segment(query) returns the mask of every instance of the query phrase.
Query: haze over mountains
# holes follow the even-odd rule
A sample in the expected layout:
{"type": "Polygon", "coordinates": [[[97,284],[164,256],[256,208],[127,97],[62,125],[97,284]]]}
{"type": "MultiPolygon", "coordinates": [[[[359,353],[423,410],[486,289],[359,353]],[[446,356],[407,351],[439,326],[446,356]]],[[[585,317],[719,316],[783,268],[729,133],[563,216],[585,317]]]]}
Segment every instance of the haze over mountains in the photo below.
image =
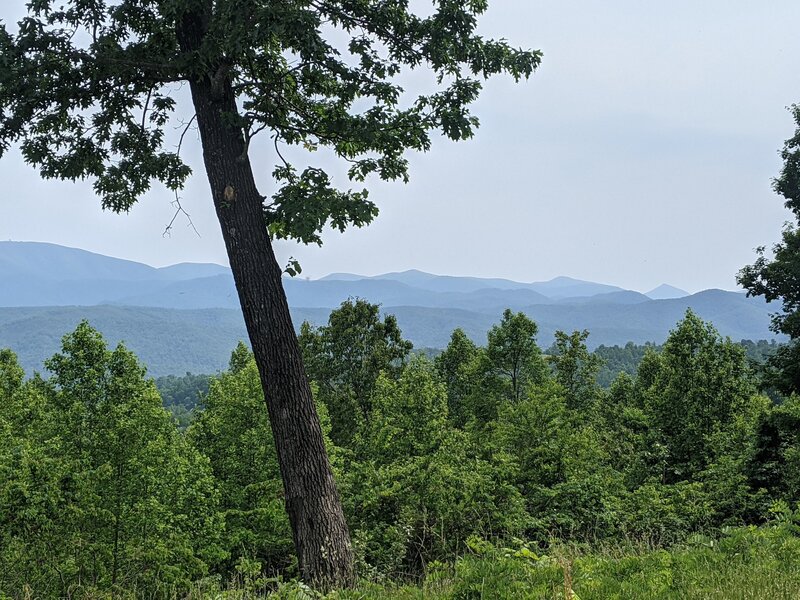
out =
{"type": "MultiPolygon", "coordinates": [[[[246,335],[229,268],[212,264],[182,264],[160,268],[51,244],[28,242],[0,242],[0,346],[15,349],[27,370],[41,369],[41,361],[57,350],[60,337],[85,317],[113,343],[122,340],[139,355],[154,375],[186,372],[213,372],[225,367],[231,348],[246,335]]],[[[770,308],[763,300],[720,290],[708,290],[692,295],[665,284],[645,294],[609,285],[561,277],[545,282],[524,283],[501,279],[441,276],[414,270],[368,277],[339,272],[315,281],[286,278],[284,283],[296,326],[306,319],[315,324],[325,323],[329,311],[351,296],[382,304],[383,311],[395,314],[405,335],[418,347],[444,348],[454,328],[461,327],[478,343],[484,343],[487,330],[498,321],[504,308],[523,311],[540,324],[539,344],[547,348],[556,330],[588,329],[590,346],[663,341],[688,306],[733,339],[773,339],[768,327],[770,308]]]]}

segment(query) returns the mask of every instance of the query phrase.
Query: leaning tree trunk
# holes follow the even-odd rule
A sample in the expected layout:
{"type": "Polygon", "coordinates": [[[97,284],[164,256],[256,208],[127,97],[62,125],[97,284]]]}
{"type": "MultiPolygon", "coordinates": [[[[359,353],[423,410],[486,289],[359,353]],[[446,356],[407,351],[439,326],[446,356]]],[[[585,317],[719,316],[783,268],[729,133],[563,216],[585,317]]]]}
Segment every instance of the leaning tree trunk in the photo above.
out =
{"type": "MultiPolygon", "coordinates": [[[[257,190],[242,131],[224,116],[237,113],[234,92],[223,69],[189,82],[203,149],[204,162],[251,344],[260,375],[268,410],[284,487],[285,501],[302,578],[315,586],[325,588],[350,585],[353,579],[353,562],[349,534],[324,443],[324,438],[303,364],[282,283],[282,271],[276,260],[263,215],[262,197],[257,190]]],[[[179,38],[184,51],[198,48],[203,34],[202,19],[189,16],[178,26],[179,38]]]]}

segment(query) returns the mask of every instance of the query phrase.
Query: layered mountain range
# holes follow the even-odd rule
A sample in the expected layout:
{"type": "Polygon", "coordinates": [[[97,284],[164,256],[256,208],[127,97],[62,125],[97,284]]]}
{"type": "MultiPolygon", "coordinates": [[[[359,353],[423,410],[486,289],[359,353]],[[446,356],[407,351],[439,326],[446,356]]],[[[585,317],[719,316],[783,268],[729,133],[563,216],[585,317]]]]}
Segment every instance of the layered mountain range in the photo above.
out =
{"type": "MultiPolygon", "coordinates": [[[[28,242],[0,242],[0,346],[15,349],[27,370],[41,369],[42,360],[57,350],[60,337],[85,317],[113,343],[124,340],[142,359],[153,374],[212,372],[224,368],[231,348],[246,335],[230,270],[220,265],[186,263],[160,268],[51,244],[28,242]]],[[[760,299],[722,290],[708,290],[692,295],[666,284],[644,294],[605,284],[562,277],[543,282],[524,283],[503,279],[443,276],[413,270],[372,276],[338,273],[316,280],[285,278],[284,283],[296,326],[306,319],[315,324],[325,323],[329,312],[350,297],[381,304],[384,312],[395,314],[406,337],[418,347],[444,348],[453,329],[461,326],[477,343],[484,343],[487,330],[498,321],[505,307],[524,312],[539,323],[541,346],[549,346],[556,330],[588,329],[590,346],[662,341],[689,307],[733,339],[771,339],[769,313],[778,310],[760,299]]]]}

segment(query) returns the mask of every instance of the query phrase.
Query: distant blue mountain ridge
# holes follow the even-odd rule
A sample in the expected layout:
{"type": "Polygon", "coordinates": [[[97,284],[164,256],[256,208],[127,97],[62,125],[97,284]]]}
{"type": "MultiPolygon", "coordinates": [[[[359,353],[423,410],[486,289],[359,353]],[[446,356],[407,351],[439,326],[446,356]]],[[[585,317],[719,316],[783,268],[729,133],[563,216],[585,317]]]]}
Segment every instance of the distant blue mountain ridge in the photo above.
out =
{"type": "MultiPolygon", "coordinates": [[[[186,263],[160,268],[58,245],[33,242],[0,242],[0,346],[18,351],[26,369],[41,368],[41,361],[57,349],[59,338],[86,317],[114,342],[122,340],[141,355],[153,374],[215,371],[225,366],[228,353],[245,334],[230,270],[218,264],[186,263]]],[[[285,278],[284,284],[296,327],[305,319],[317,325],[325,323],[329,312],[350,297],[381,304],[383,312],[396,314],[404,335],[418,347],[444,348],[454,328],[460,327],[478,343],[485,343],[486,333],[506,308],[527,313],[539,324],[539,344],[549,346],[556,330],[589,329],[589,346],[662,341],[689,307],[733,339],[774,339],[769,329],[770,313],[779,309],[758,298],[747,298],[744,294],[712,289],[691,295],[665,284],[645,294],[610,285],[562,277],[543,282],[524,283],[505,279],[443,276],[412,270],[373,276],[338,273],[316,280],[285,278]]]]}
{"type": "MultiPolygon", "coordinates": [[[[161,268],[53,244],[33,242],[0,242],[0,280],[7,282],[0,290],[0,306],[56,306],[109,304],[177,308],[237,308],[238,302],[230,270],[222,265],[202,263],[184,263],[161,268]]],[[[334,308],[350,297],[362,297],[389,307],[397,305],[492,310],[501,307],[520,307],[537,304],[568,303],[614,303],[629,304],[649,301],[648,296],[614,286],[564,277],[560,277],[544,282],[523,283],[505,279],[443,276],[410,270],[405,272],[368,276],[340,273],[313,280],[285,278],[285,287],[291,306],[315,308],[334,308]]],[[[671,298],[689,295],[675,288],[662,286],[652,292],[668,290],[671,298]]]]}

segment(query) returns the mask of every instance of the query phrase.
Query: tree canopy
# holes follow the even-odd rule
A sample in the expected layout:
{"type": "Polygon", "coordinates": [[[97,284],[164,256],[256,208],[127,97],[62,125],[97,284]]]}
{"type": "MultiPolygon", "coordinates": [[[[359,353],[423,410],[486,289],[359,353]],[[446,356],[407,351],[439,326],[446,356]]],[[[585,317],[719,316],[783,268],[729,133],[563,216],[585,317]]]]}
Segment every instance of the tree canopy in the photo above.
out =
{"type": "Polygon", "coordinates": [[[15,30],[0,24],[0,155],[18,143],[26,160],[48,178],[91,179],[105,209],[127,212],[155,180],[172,190],[180,190],[191,173],[169,133],[168,124],[189,122],[192,113],[180,105],[179,82],[208,80],[215,94],[228,84],[234,100],[224,118],[227,124],[241,132],[247,153],[251,138],[261,131],[269,131],[276,149],[273,175],[279,187],[263,206],[263,216],[273,236],[320,244],[319,232],[327,222],[338,229],[370,222],[378,213],[366,190],[338,190],[323,169],[312,165],[300,168],[283,160],[279,147],[284,144],[301,146],[311,151],[326,147],[349,164],[349,178],[360,183],[373,173],[387,180],[408,179],[407,150],[429,150],[432,130],[454,140],[472,137],[478,122],[468,108],[481,91],[480,79],[505,71],[516,79],[529,76],[541,60],[541,52],[516,50],[504,41],[487,40],[476,34],[477,19],[487,8],[487,0],[439,0],[429,16],[418,16],[404,1],[314,0],[271,2],[260,0],[122,0],[114,3],[103,0],[34,0],[15,30]],[[436,83],[434,92],[414,95],[405,92],[398,78],[405,69],[429,70],[436,83]],[[191,44],[187,39],[192,19],[201,19],[200,39],[191,44]]]}
{"type": "Polygon", "coordinates": [[[737,277],[738,283],[748,290],[748,295],[763,296],[768,301],[781,300],[782,311],[773,315],[772,328],[774,332],[788,335],[793,342],[780,349],[769,361],[773,369],[771,378],[776,387],[786,393],[800,391],[800,373],[797,368],[800,349],[797,341],[800,335],[800,105],[793,105],[790,109],[796,125],[795,135],[785,141],[781,154],[783,165],[778,177],[773,180],[773,190],[784,198],[784,206],[793,213],[796,224],[786,223],[779,242],[773,245],[771,259],[767,254],[766,247],[762,246],[756,249],[757,255],[756,261],[740,270],[737,277]]]}
{"type": "MultiPolygon", "coordinates": [[[[337,372],[317,371],[314,382],[323,438],[342,497],[359,578],[373,582],[431,579],[439,572],[458,573],[469,559],[495,543],[542,571],[541,559],[575,543],[583,550],[646,545],[671,552],[670,544],[705,544],[734,525],[758,525],[769,519],[800,520],[790,509],[800,489],[800,406],[795,396],[774,404],[760,394],[743,347],[720,337],[713,327],[688,311],[661,347],[649,346],[634,375],[620,374],[609,390],[597,386],[593,361],[586,361],[585,332],[559,333],[548,369],[535,342],[526,346],[542,368],[521,384],[519,397],[509,394],[507,375],[499,377],[485,353],[494,336],[478,346],[456,331],[449,348],[435,362],[422,355],[373,363],[369,375],[369,413],[350,436],[333,439],[332,416],[358,410],[350,394],[322,392],[350,386],[337,372]]],[[[181,432],[161,405],[155,387],[133,355],[122,346],[110,351],[99,334],[84,323],[64,338],[62,350],[46,363],[53,376],[25,378],[12,351],[0,351],[0,593],[10,597],[247,597],[260,594],[288,597],[283,581],[302,576],[285,502],[278,446],[262,405],[261,376],[252,354],[242,343],[232,353],[229,370],[215,376],[188,429],[181,432]]],[[[376,349],[385,349],[377,305],[344,305],[332,319],[346,340],[374,340],[376,349]]],[[[344,347],[313,342],[332,332],[315,330],[304,348],[310,362],[339,359],[344,347]]],[[[341,362],[351,375],[361,373],[359,362],[341,362]]],[[[498,571],[498,586],[504,589],[508,573],[498,571]]],[[[387,331],[403,336],[394,323],[387,331]]]]}

